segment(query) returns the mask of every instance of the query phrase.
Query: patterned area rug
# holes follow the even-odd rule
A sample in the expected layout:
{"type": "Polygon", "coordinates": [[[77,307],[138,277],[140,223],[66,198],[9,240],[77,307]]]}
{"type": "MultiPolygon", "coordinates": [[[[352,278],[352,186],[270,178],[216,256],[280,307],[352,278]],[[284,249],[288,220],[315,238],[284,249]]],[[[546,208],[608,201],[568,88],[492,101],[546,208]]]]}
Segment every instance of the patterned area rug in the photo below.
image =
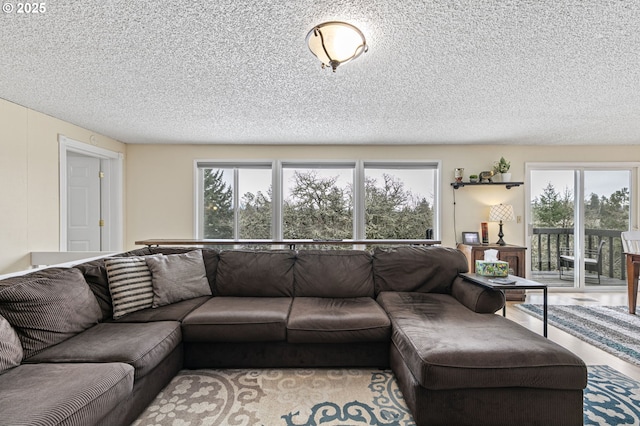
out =
{"type": "Polygon", "coordinates": [[[588,366],[588,385],[584,392],[584,425],[640,425],[640,383],[607,366],[588,366]]]}
{"type": "Polygon", "coordinates": [[[162,425],[184,426],[207,425],[281,425],[285,426],[312,425],[391,425],[404,426],[415,425],[401,395],[393,375],[389,370],[336,369],[265,369],[253,370],[227,369],[223,370],[184,370],[179,373],[139,418],[133,425],[139,426],[162,425]]]}
{"type": "MultiPolygon", "coordinates": [[[[251,370],[182,370],[136,421],[133,426],[147,426],[262,425],[266,426],[365,425],[379,426],[383,425],[406,426],[415,425],[407,409],[392,373],[386,370],[273,369],[251,370]]],[[[584,393],[584,425],[640,425],[640,384],[607,366],[589,366],[589,385],[584,393]]]]}
{"type": "MultiPolygon", "coordinates": [[[[566,305],[548,305],[548,323],[593,345],[619,358],[636,365],[640,365],[640,316],[628,314],[628,306],[588,306],[566,305]]],[[[542,305],[532,304],[518,304],[516,307],[538,318],[543,318],[542,305]]]]}

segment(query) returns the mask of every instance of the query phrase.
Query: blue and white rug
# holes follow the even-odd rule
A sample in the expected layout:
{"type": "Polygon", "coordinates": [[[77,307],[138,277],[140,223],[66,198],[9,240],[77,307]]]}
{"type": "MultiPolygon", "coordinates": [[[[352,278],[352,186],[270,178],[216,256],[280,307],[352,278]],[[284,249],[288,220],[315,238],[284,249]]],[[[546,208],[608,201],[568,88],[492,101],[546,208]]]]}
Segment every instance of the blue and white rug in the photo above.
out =
{"type": "MultiPolygon", "coordinates": [[[[140,426],[252,425],[287,426],[337,425],[410,426],[415,424],[407,408],[391,371],[370,369],[228,369],[224,370],[182,370],[158,396],[133,425],[140,426]]],[[[589,385],[584,394],[584,425],[640,425],[640,384],[607,366],[589,366],[589,385]]]]}
{"type": "MultiPolygon", "coordinates": [[[[590,306],[568,305],[548,305],[548,323],[619,358],[640,367],[640,316],[629,314],[627,306],[590,306]]],[[[542,305],[536,304],[516,304],[517,308],[540,319],[543,315],[542,305]]]]}
{"type": "Polygon", "coordinates": [[[584,425],[640,425],[640,383],[607,366],[588,366],[588,385],[584,392],[584,425]]]}

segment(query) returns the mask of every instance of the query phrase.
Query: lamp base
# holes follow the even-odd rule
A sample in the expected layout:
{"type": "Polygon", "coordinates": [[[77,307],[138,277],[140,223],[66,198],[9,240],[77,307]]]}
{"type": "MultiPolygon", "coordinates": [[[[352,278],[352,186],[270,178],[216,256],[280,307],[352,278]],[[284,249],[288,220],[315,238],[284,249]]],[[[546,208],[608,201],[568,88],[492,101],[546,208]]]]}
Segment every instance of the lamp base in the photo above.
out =
{"type": "Polygon", "coordinates": [[[496,243],[498,245],[502,246],[506,245],[506,243],[503,239],[503,235],[504,236],[502,227],[503,225],[502,221],[500,221],[499,224],[499,231],[498,235],[499,239],[496,243]]]}

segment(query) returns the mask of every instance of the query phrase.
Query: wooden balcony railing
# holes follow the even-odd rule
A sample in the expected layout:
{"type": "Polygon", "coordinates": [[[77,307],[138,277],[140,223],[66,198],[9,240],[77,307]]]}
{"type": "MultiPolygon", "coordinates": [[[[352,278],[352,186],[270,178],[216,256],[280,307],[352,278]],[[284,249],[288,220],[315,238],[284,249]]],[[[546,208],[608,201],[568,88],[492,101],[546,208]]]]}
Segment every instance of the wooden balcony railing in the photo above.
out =
{"type": "MultiPolygon", "coordinates": [[[[534,228],[531,243],[531,262],[533,271],[558,271],[558,260],[561,249],[573,247],[574,228],[534,228]]],[[[596,250],[601,240],[606,241],[601,254],[603,275],[611,278],[626,279],[626,271],[624,255],[622,248],[621,235],[621,230],[585,229],[585,249],[596,250]]]]}

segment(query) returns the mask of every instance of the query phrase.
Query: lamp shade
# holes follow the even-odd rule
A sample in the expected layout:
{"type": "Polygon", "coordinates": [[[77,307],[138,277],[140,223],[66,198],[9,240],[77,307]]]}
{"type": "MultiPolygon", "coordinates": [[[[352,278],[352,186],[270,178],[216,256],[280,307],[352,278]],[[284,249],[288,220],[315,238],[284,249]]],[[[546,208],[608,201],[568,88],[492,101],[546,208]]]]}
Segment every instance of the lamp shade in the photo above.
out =
{"type": "Polygon", "coordinates": [[[506,204],[500,204],[498,205],[494,205],[490,207],[489,220],[494,222],[505,221],[511,221],[515,220],[514,210],[512,205],[506,204]]]}
{"type": "Polygon", "coordinates": [[[362,32],[354,26],[344,22],[333,21],[320,24],[314,27],[308,34],[306,38],[308,46],[311,51],[322,63],[322,67],[331,66],[334,72],[339,65],[350,61],[356,58],[368,50],[365,38],[362,32]]]}

